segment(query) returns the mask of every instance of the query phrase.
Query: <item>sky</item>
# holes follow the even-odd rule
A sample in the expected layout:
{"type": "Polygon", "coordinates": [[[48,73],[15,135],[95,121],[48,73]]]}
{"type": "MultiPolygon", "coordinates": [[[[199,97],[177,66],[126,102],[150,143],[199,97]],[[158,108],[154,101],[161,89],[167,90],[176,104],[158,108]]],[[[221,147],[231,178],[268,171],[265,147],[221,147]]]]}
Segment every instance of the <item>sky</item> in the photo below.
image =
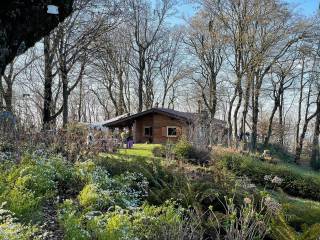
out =
{"type": "MultiPolygon", "coordinates": [[[[298,14],[305,16],[310,16],[314,14],[318,11],[320,2],[320,0],[285,0],[283,1],[289,3],[298,14]]],[[[193,16],[194,13],[195,15],[196,9],[195,5],[189,4],[182,4],[182,3],[178,6],[177,11],[178,11],[177,15],[178,16],[171,20],[175,23],[179,24],[183,23],[182,17],[188,17],[186,18],[193,16]]]]}
{"type": "Polygon", "coordinates": [[[287,0],[286,2],[290,3],[296,6],[296,9],[295,9],[298,13],[302,15],[309,16],[315,14],[316,12],[319,8],[319,4],[320,0],[287,0]]]}

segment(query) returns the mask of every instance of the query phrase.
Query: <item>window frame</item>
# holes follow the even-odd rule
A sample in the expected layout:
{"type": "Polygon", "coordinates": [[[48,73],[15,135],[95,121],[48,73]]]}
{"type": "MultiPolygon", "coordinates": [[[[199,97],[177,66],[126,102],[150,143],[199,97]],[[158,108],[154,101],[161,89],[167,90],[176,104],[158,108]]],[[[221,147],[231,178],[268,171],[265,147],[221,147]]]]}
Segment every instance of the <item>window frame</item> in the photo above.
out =
{"type": "Polygon", "coordinates": [[[173,138],[178,136],[178,130],[177,132],[178,128],[177,126],[167,126],[167,137],[172,137],[173,138]],[[175,128],[175,133],[177,134],[173,135],[169,135],[169,128],[175,128]]]}
{"type": "Polygon", "coordinates": [[[152,131],[152,126],[144,126],[144,129],[143,136],[147,137],[151,137],[153,135],[151,134],[150,134],[152,131]],[[149,129],[149,136],[148,134],[147,136],[145,130],[148,129],[149,129]]]}

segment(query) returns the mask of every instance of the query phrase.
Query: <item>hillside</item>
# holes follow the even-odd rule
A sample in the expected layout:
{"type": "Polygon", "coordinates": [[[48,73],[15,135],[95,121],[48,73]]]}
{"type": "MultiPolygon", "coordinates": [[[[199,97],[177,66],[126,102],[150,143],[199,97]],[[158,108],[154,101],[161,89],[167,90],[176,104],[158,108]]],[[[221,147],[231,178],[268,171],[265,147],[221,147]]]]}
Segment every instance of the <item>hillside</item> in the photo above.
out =
{"type": "Polygon", "coordinates": [[[1,163],[0,193],[2,222],[0,226],[0,239],[110,239],[114,240],[129,239],[224,239],[317,239],[320,235],[320,203],[312,200],[318,200],[320,186],[318,173],[305,170],[292,171],[291,166],[284,164],[272,165],[234,151],[220,147],[215,149],[209,162],[202,166],[192,163],[186,159],[171,160],[158,156],[160,145],[138,144],[132,149],[121,149],[116,153],[100,153],[96,155],[87,156],[83,159],[74,163],[67,161],[60,155],[45,149],[24,152],[20,165],[14,164],[9,156],[1,155],[7,159],[1,163]]]}

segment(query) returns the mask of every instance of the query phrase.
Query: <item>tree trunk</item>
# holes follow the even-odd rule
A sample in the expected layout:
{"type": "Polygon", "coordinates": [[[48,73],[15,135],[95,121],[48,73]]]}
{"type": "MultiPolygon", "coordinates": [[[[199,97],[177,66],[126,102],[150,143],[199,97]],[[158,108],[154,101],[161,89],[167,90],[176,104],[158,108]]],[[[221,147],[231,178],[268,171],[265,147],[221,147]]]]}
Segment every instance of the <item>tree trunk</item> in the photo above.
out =
{"type": "Polygon", "coordinates": [[[296,144],[296,148],[299,144],[299,142],[300,128],[302,107],[303,97],[303,93],[304,85],[303,81],[304,77],[304,71],[305,61],[303,57],[302,62],[301,74],[300,81],[300,89],[299,96],[298,113],[298,118],[296,126],[296,136],[295,140],[296,144]]]}
{"type": "Polygon", "coordinates": [[[139,53],[139,68],[138,75],[139,73],[138,84],[138,112],[142,112],[143,108],[143,83],[144,79],[145,61],[145,50],[141,47],[140,46],[139,53]]]}
{"type": "Polygon", "coordinates": [[[119,98],[118,102],[119,100],[118,107],[118,114],[120,115],[124,114],[124,107],[125,109],[124,104],[125,106],[124,97],[124,86],[123,77],[123,73],[119,73],[118,75],[119,89],[119,98]]]}
{"type": "Polygon", "coordinates": [[[264,148],[266,148],[268,146],[269,142],[272,132],[272,128],[274,116],[278,108],[279,104],[279,102],[277,98],[274,103],[274,104],[271,115],[269,119],[268,130],[266,138],[265,136],[264,144],[264,148]]]}
{"type": "Polygon", "coordinates": [[[251,148],[254,153],[257,149],[257,136],[258,136],[257,132],[258,118],[259,108],[258,101],[259,97],[255,94],[255,96],[253,98],[252,118],[252,126],[251,143],[251,148]]]}
{"type": "Polygon", "coordinates": [[[241,106],[242,101],[242,97],[243,93],[241,86],[238,86],[238,102],[234,112],[234,137],[237,142],[238,138],[238,113],[241,106]]]}
{"type": "Polygon", "coordinates": [[[81,78],[79,85],[79,98],[78,113],[78,121],[81,122],[82,110],[82,102],[83,94],[82,96],[83,92],[82,94],[83,88],[83,81],[81,78]]]}
{"type": "Polygon", "coordinates": [[[217,103],[217,75],[216,75],[213,67],[211,67],[211,71],[210,86],[210,109],[209,107],[210,113],[210,119],[212,122],[215,116],[217,103]]]}
{"type": "Polygon", "coordinates": [[[307,129],[308,125],[308,122],[305,122],[300,136],[299,138],[298,145],[296,147],[295,153],[295,157],[294,162],[297,164],[299,164],[301,157],[302,152],[303,144],[307,129]]]}
{"type": "Polygon", "coordinates": [[[68,99],[69,95],[68,90],[68,84],[67,75],[64,73],[62,73],[62,85],[63,103],[63,114],[62,112],[63,118],[63,127],[65,128],[67,126],[68,122],[68,99]]]}
{"type": "Polygon", "coordinates": [[[315,122],[314,132],[312,145],[311,160],[311,167],[315,170],[319,170],[320,168],[320,157],[319,144],[320,126],[320,102],[318,102],[317,105],[317,114],[315,122]]]}
{"type": "Polygon", "coordinates": [[[4,98],[3,93],[2,78],[2,77],[1,73],[0,76],[0,112],[4,110],[4,104],[3,99],[4,101],[3,96],[4,98]]]}
{"type": "Polygon", "coordinates": [[[236,88],[233,96],[229,104],[228,117],[228,145],[231,146],[232,138],[233,127],[232,124],[232,112],[233,104],[236,98],[237,94],[237,88],[236,88]]]}
{"type": "Polygon", "coordinates": [[[242,115],[241,128],[241,133],[243,137],[244,135],[244,142],[247,143],[247,138],[245,137],[246,131],[246,127],[247,117],[249,105],[250,98],[251,88],[252,79],[248,77],[247,79],[245,92],[244,103],[243,111],[242,115]]]}
{"type": "Polygon", "coordinates": [[[44,81],[45,79],[44,88],[44,93],[43,114],[43,129],[47,130],[51,128],[50,124],[51,120],[51,114],[52,94],[52,87],[53,83],[52,70],[52,65],[50,53],[50,39],[47,35],[44,39],[44,60],[45,64],[44,68],[44,81]]]}
{"type": "Polygon", "coordinates": [[[262,77],[261,79],[257,73],[256,80],[256,82],[253,81],[252,88],[253,86],[252,101],[252,125],[251,144],[251,149],[254,153],[257,149],[257,143],[258,131],[258,127],[259,107],[259,99],[262,82],[262,77]]]}
{"type": "Polygon", "coordinates": [[[284,105],[284,92],[283,90],[280,94],[280,98],[279,111],[279,123],[280,131],[279,142],[280,146],[283,146],[284,144],[284,121],[283,117],[284,105]]]}
{"type": "Polygon", "coordinates": [[[5,110],[9,112],[13,112],[12,98],[13,96],[13,88],[12,83],[7,82],[7,86],[6,93],[5,91],[3,98],[4,96],[5,106],[6,104],[5,109],[5,110]]]}
{"type": "MultiPolygon", "coordinates": [[[[309,122],[317,115],[317,112],[316,112],[309,117],[308,118],[310,103],[311,89],[311,85],[310,83],[307,97],[305,116],[305,119],[302,131],[299,138],[298,143],[296,146],[296,150],[294,162],[297,164],[299,164],[301,156],[303,145],[304,140],[308,126],[309,122]]],[[[320,97],[320,93],[319,91],[317,98],[317,102],[318,102],[320,97]]]]}

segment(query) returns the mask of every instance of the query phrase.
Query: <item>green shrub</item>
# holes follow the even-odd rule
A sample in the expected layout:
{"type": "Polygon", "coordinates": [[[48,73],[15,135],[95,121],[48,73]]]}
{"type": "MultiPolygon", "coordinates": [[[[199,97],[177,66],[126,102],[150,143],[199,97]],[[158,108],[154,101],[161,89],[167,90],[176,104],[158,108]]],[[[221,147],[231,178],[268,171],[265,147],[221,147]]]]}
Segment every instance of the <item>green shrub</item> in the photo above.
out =
{"type": "Polygon", "coordinates": [[[64,230],[64,239],[67,240],[87,240],[91,239],[90,233],[85,229],[82,223],[82,219],[81,215],[78,211],[78,209],[74,203],[70,200],[65,200],[59,207],[58,219],[64,230]]]}
{"type": "Polygon", "coordinates": [[[12,152],[16,149],[15,148],[14,144],[9,142],[10,141],[1,141],[0,139],[0,152],[12,152]]]}
{"type": "Polygon", "coordinates": [[[5,239],[16,240],[21,240],[38,239],[32,236],[38,231],[38,230],[36,226],[29,225],[25,225],[18,222],[16,218],[12,215],[14,215],[11,211],[4,209],[5,204],[3,202],[0,208],[0,239],[7,240],[5,239]]]}
{"type": "Polygon", "coordinates": [[[101,240],[104,239],[116,240],[129,239],[135,239],[134,233],[132,228],[133,228],[131,221],[131,217],[129,214],[125,214],[117,212],[115,212],[107,216],[105,230],[102,236],[101,240]]]}
{"type": "Polygon", "coordinates": [[[95,184],[87,184],[80,193],[78,198],[79,198],[80,205],[86,208],[89,208],[97,210],[104,210],[108,208],[112,204],[112,200],[109,194],[109,191],[105,191],[101,189],[95,184]]]}
{"type": "Polygon", "coordinates": [[[193,150],[193,148],[189,141],[188,141],[186,137],[182,137],[177,143],[174,148],[174,152],[177,158],[182,160],[183,159],[187,159],[189,158],[191,153],[193,150]]]}
{"type": "Polygon", "coordinates": [[[35,196],[49,197],[53,195],[56,190],[56,182],[54,181],[55,177],[55,170],[51,167],[43,165],[21,164],[11,173],[9,174],[8,179],[9,184],[20,189],[27,189],[34,192],[35,196]]]}
{"type": "Polygon", "coordinates": [[[7,192],[5,192],[5,199],[8,205],[8,209],[16,214],[18,217],[27,222],[31,220],[36,220],[40,218],[41,216],[41,211],[40,207],[42,202],[42,198],[38,196],[34,196],[36,195],[31,191],[27,189],[14,187],[7,192]]]}
{"type": "Polygon", "coordinates": [[[245,156],[238,153],[230,153],[226,152],[217,156],[216,156],[224,166],[231,170],[240,176],[248,176],[253,182],[262,186],[275,187],[265,180],[266,175],[274,177],[276,176],[282,179],[281,183],[276,186],[280,187],[285,192],[291,195],[319,201],[320,199],[320,174],[318,173],[306,170],[287,164],[278,164],[276,165],[260,161],[260,160],[250,156],[245,156]]]}
{"type": "Polygon", "coordinates": [[[306,226],[310,226],[317,223],[320,223],[320,203],[312,201],[295,198],[293,199],[283,194],[279,195],[279,200],[281,200],[282,204],[283,211],[287,217],[287,221],[290,226],[295,227],[293,228],[297,230],[301,230],[306,226]]]}
{"type": "Polygon", "coordinates": [[[5,163],[1,164],[1,171],[2,175],[0,179],[0,200],[8,202],[8,208],[16,214],[20,218],[27,221],[34,220],[32,221],[38,220],[41,215],[41,207],[45,201],[52,199],[58,194],[58,191],[65,194],[70,190],[67,189],[76,189],[81,183],[76,178],[75,172],[73,167],[60,157],[52,156],[44,154],[41,155],[35,153],[23,156],[20,164],[11,166],[6,170],[2,169],[9,165],[5,163]]]}
{"type": "Polygon", "coordinates": [[[156,206],[144,205],[138,209],[133,211],[133,212],[119,208],[116,208],[113,212],[108,212],[102,216],[95,217],[90,220],[88,226],[90,232],[100,240],[106,239],[111,240],[140,239],[143,240],[154,239],[152,240],[175,239],[198,239],[196,238],[192,238],[193,234],[192,231],[188,232],[190,224],[186,222],[184,218],[185,210],[179,207],[176,207],[175,203],[171,202],[167,202],[160,206],[156,206]],[[190,238],[183,237],[188,235],[190,238]]]}
{"type": "Polygon", "coordinates": [[[288,225],[288,224],[283,214],[279,214],[272,222],[271,227],[271,234],[272,239],[283,240],[314,240],[319,239],[320,235],[320,224],[315,224],[307,227],[302,230],[302,232],[296,232],[295,229],[288,225]]]}
{"type": "Polygon", "coordinates": [[[142,199],[147,196],[148,185],[148,181],[142,174],[126,172],[112,177],[104,167],[97,165],[90,161],[78,164],[78,171],[81,176],[87,183],[87,184],[81,192],[79,196],[79,199],[82,206],[98,210],[103,210],[113,205],[117,205],[125,208],[138,206],[142,199]]]}
{"type": "Polygon", "coordinates": [[[152,149],[152,152],[153,156],[158,157],[165,157],[166,155],[166,151],[165,146],[161,145],[162,146],[157,146],[152,149]]]}
{"type": "Polygon", "coordinates": [[[141,208],[141,210],[135,213],[132,222],[135,234],[138,239],[160,239],[182,239],[181,236],[186,229],[183,229],[183,225],[185,225],[183,218],[183,214],[184,210],[180,207],[176,208],[174,203],[170,202],[166,202],[166,203],[158,207],[155,206],[145,205],[141,208]]]}

